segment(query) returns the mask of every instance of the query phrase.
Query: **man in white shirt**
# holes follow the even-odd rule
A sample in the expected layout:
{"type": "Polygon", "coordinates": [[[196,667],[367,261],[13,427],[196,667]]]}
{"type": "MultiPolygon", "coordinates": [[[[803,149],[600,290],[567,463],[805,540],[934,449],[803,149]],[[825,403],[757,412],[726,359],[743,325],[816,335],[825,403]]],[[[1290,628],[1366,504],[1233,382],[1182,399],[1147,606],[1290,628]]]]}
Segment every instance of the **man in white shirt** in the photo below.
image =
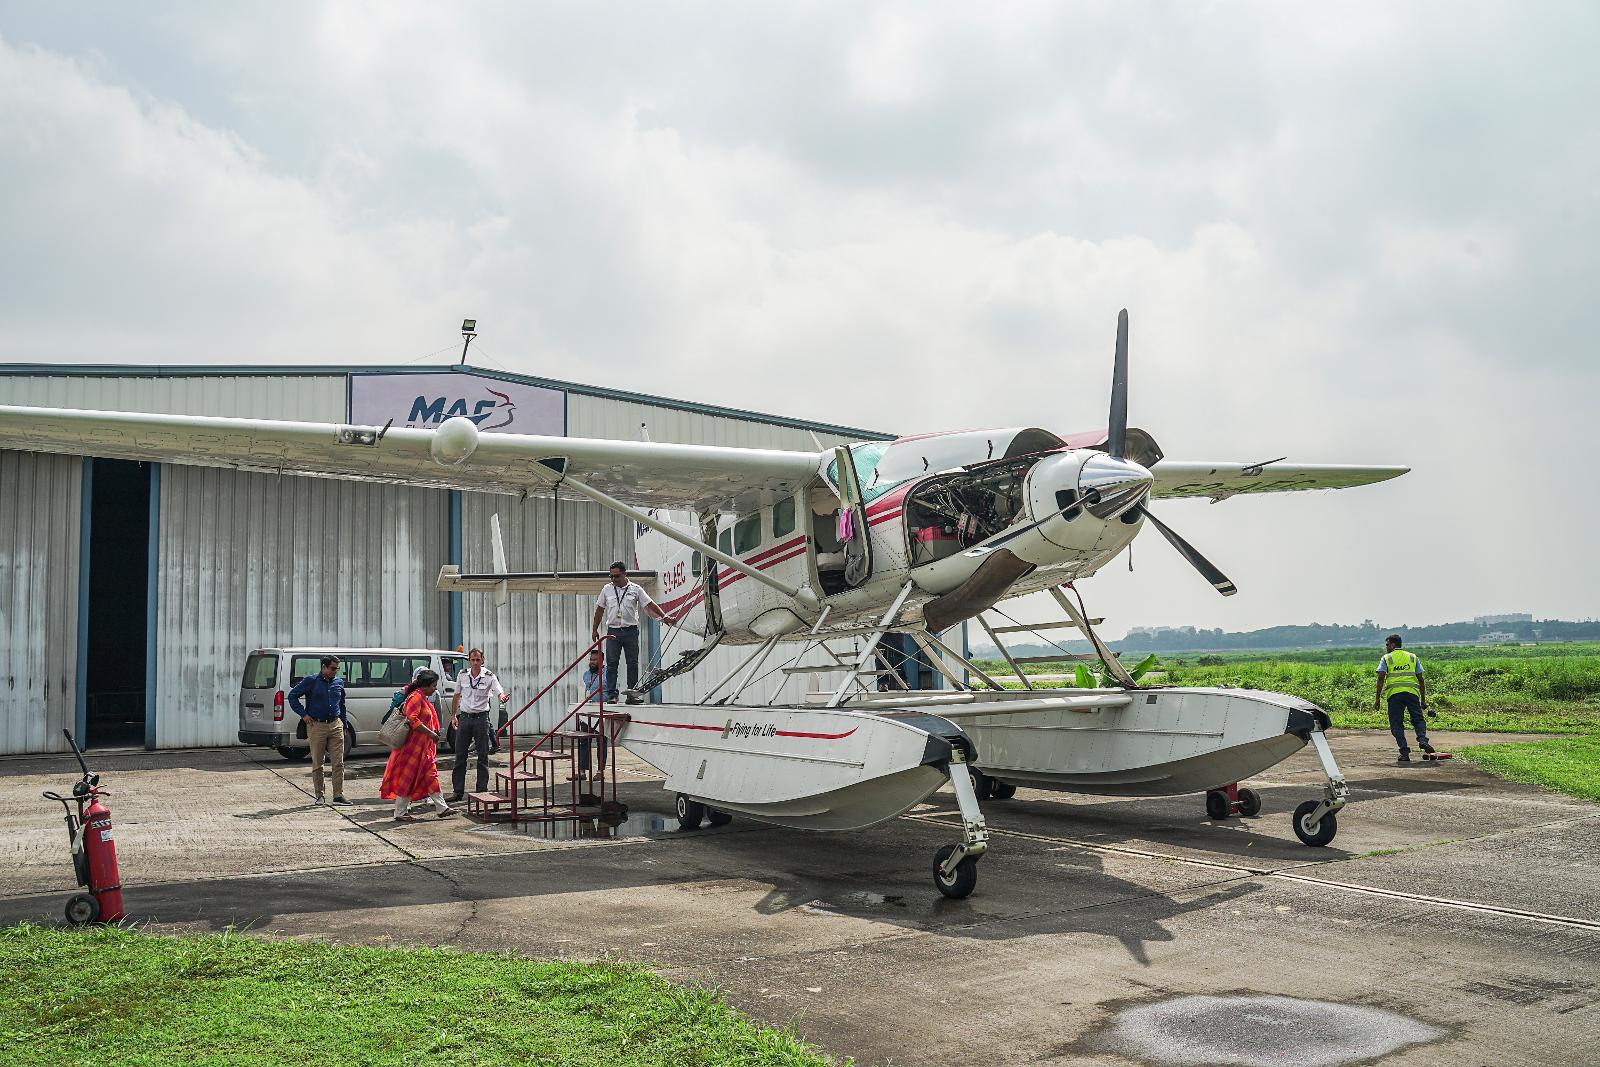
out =
{"type": "Polygon", "coordinates": [[[491,743],[489,717],[492,698],[497,698],[502,706],[509,700],[509,694],[494,673],[485,667],[485,657],[481,649],[472,648],[468,657],[469,667],[458,675],[455,693],[452,700],[452,725],[456,730],[452,801],[461,801],[463,797],[469,751],[473,744],[477,746],[477,792],[487,792],[491,743]]]}
{"type": "Polygon", "coordinates": [[[627,662],[628,704],[641,704],[641,699],[633,692],[638,682],[639,624],[641,610],[659,620],[667,620],[666,614],[639,585],[628,579],[625,565],[619,561],[610,566],[610,580],[597,597],[592,619],[591,638],[598,641],[602,620],[605,624],[607,637],[606,643],[605,702],[614,704],[618,698],[617,680],[619,661],[625,653],[627,662]]]}

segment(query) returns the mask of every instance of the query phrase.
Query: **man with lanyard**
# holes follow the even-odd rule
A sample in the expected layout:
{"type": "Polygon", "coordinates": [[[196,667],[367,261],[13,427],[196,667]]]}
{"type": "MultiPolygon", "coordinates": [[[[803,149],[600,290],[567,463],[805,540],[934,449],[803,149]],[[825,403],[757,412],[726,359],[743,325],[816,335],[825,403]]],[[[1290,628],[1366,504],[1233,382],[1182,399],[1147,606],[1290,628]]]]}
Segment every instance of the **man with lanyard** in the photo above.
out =
{"type": "Polygon", "coordinates": [[[591,632],[591,640],[598,640],[602,618],[605,622],[607,637],[606,644],[605,701],[614,704],[618,697],[617,677],[619,662],[625,652],[627,662],[628,704],[642,703],[634,691],[638,682],[639,614],[642,609],[656,619],[666,621],[666,613],[656,605],[642,587],[628,579],[625,565],[619,561],[609,566],[610,582],[601,590],[593,612],[591,632]]]}
{"type": "Polygon", "coordinates": [[[310,746],[315,804],[325,804],[323,764],[324,754],[328,756],[332,765],[333,804],[344,805],[350,803],[343,794],[345,730],[348,719],[345,702],[344,681],[337,673],[340,661],[335,655],[323,655],[320,661],[320,671],[306,676],[289,691],[288,702],[293,712],[301,717],[310,746]]]}
{"type": "Polygon", "coordinates": [[[458,675],[455,693],[452,700],[452,724],[456,730],[453,776],[453,793],[449,800],[455,802],[463,799],[469,750],[475,744],[477,748],[476,791],[482,793],[488,789],[491,744],[489,718],[491,697],[497,697],[502,706],[509,700],[509,695],[495,675],[484,666],[485,658],[481,649],[472,648],[468,656],[469,668],[458,675]]]}
{"type": "Polygon", "coordinates": [[[1420,750],[1431,755],[1435,750],[1427,740],[1424,713],[1426,706],[1426,691],[1421,664],[1417,656],[1402,649],[1402,639],[1397,635],[1390,635],[1386,640],[1386,653],[1380,660],[1377,670],[1377,690],[1374,707],[1380,709],[1386,697],[1391,732],[1399,745],[1398,763],[1411,762],[1405,727],[1405,719],[1408,712],[1420,750]]]}

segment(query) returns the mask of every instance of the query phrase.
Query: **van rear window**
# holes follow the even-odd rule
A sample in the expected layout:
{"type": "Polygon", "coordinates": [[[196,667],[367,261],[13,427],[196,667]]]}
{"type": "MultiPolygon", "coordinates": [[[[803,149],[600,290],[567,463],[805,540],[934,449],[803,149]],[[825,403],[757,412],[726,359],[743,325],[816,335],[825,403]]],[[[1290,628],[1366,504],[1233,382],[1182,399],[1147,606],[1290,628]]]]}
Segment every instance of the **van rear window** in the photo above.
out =
{"type": "Polygon", "coordinates": [[[278,657],[274,654],[252,653],[247,659],[241,688],[258,690],[275,688],[278,668],[278,657]]]}

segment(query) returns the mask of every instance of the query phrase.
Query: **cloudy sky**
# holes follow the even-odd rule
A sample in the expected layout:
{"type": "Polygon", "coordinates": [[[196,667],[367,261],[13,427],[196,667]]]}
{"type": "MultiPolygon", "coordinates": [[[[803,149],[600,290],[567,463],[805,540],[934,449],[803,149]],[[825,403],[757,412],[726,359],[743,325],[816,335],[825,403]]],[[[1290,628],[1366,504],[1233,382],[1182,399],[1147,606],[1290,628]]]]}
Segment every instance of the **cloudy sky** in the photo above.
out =
{"type": "Polygon", "coordinates": [[[1132,314],[1132,416],[1175,458],[1410,463],[1415,473],[1380,488],[1222,503],[1170,502],[1161,513],[1238,581],[1240,595],[1222,601],[1151,533],[1133,558],[1083,586],[1110,631],[1151,622],[1241,628],[1293,621],[1419,623],[1514,609],[1565,617],[1600,615],[1596,493],[1600,302],[1600,8],[1588,3],[1280,4],[409,4],[0,4],[0,362],[402,362],[453,347],[462,316],[481,320],[475,361],[520,371],[899,432],[1026,423],[1063,431],[1104,426],[1116,309],[1132,314]]]}

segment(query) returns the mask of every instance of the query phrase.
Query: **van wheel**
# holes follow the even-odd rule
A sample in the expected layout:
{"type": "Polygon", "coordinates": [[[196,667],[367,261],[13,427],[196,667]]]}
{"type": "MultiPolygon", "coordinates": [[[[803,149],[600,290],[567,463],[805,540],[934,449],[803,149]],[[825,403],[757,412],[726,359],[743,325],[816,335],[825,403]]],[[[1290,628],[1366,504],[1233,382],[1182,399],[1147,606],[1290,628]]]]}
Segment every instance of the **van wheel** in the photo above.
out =
{"type": "Polygon", "coordinates": [[[309,748],[298,748],[287,746],[277,746],[277,750],[282,757],[291,762],[297,762],[305,760],[309,758],[309,748]]]}
{"type": "Polygon", "coordinates": [[[352,728],[346,725],[344,731],[343,757],[345,761],[349,760],[356,743],[355,738],[355,734],[352,728]]]}

